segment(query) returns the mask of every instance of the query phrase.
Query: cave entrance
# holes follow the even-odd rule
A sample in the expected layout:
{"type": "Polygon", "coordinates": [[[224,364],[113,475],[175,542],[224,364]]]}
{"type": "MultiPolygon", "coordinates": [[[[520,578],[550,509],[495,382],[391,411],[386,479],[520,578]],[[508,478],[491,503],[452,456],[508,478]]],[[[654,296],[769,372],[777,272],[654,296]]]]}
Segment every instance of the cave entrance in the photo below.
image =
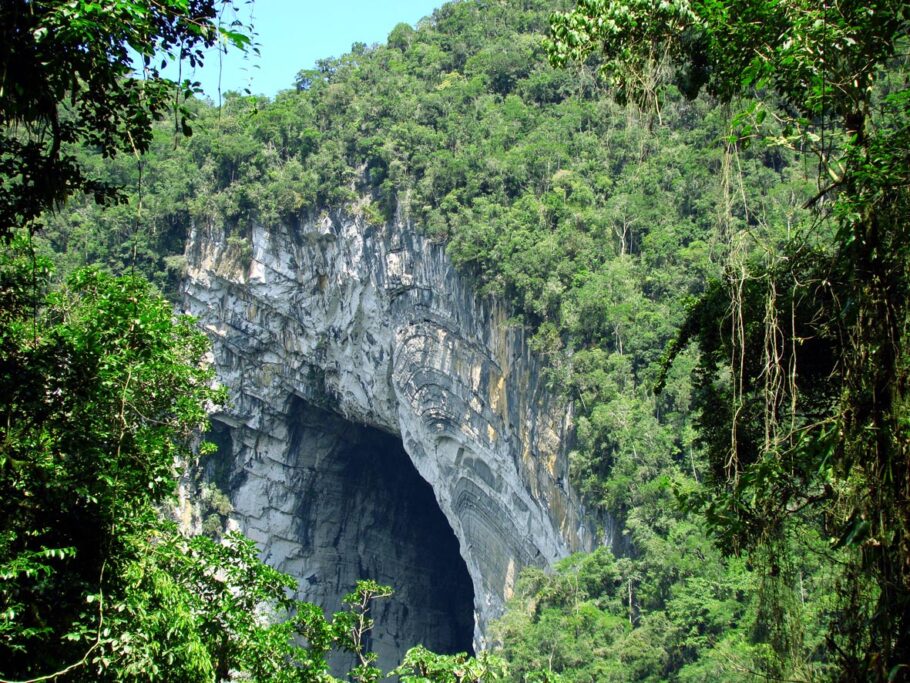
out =
{"type": "Polygon", "coordinates": [[[385,671],[396,665],[408,648],[420,643],[439,653],[471,652],[474,629],[474,597],[471,579],[459,551],[459,542],[438,505],[431,486],[416,471],[399,438],[380,430],[353,423],[294,396],[288,405],[286,452],[278,471],[251,446],[246,456],[232,448],[239,465],[231,485],[234,508],[246,532],[263,547],[266,561],[298,578],[303,599],[320,604],[328,613],[341,608],[341,598],[352,589],[357,579],[372,579],[395,588],[394,597],[377,601],[371,613],[376,623],[369,644],[378,656],[378,665],[385,671]]]}

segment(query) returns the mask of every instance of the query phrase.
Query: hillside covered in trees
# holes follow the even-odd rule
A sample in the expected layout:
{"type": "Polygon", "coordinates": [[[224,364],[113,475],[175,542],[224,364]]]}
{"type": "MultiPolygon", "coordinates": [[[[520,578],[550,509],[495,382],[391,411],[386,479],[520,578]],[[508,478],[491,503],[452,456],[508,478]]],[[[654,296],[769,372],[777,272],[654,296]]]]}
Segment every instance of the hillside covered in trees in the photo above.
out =
{"type": "MultiPolygon", "coordinates": [[[[273,100],[229,94],[220,106],[187,99],[192,136],[178,141],[173,120],[157,124],[146,155],[103,158],[92,143],[72,149],[87,177],[124,188],[123,202],[100,207],[87,194],[46,215],[31,244],[62,279],[76,273],[64,293],[81,303],[114,286],[101,273],[78,275],[85,264],[148,279],[173,299],[178,298],[185,238],[194,226],[227,225],[232,246],[249,259],[251,225],[300,224],[330,212],[352,215],[367,223],[408,222],[438,241],[483,295],[503,298],[547,362],[549,386],[573,402],[576,419],[570,481],[589,506],[620,518],[624,537],[618,546],[568,558],[552,572],[526,570],[493,634],[506,681],[617,681],[902,680],[910,675],[907,646],[908,532],[906,373],[907,207],[906,7],[899,3],[850,4],[821,17],[810,4],[730,2],[728,16],[712,3],[581,3],[572,15],[572,3],[541,0],[462,0],[446,4],[415,27],[398,25],[383,45],[355,44],[347,55],[323,60],[273,100]],[[826,47],[828,53],[790,54],[787,37],[826,47]],[[781,48],[755,66],[756,43],[781,48]],[[770,34],[754,37],[747,28],[764,22],[770,34]],[[855,89],[844,72],[857,68],[855,89]],[[889,376],[869,372],[882,363],[889,376]]],[[[169,529],[153,572],[179,572],[180,542],[169,529]]],[[[47,318],[77,347],[78,339],[50,303],[47,318]]],[[[25,326],[1,338],[16,349],[28,342],[25,326]]],[[[4,279],[25,283],[22,267],[4,263],[4,279]]],[[[6,638],[16,614],[3,612],[0,638],[6,638]]],[[[265,597],[276,597],[280,580],[269,575],[265,597]]],[[[420,680],[464,680],[439,671],[420,680]]],[[[90,643],[93,635],[84,628],[71,639],[90,643]]],[[[112,669],[130,659],[115,649],[112,669]]],[[[266,660],[256,680],[272,680],[266,660]]],[[[196,579],[187,567],[180,592],[196,579]]],[[[1,593],[7,611],[21,604],[1,593]]],[[[497,663],[481,676],[498,677],[497,663]]]]}

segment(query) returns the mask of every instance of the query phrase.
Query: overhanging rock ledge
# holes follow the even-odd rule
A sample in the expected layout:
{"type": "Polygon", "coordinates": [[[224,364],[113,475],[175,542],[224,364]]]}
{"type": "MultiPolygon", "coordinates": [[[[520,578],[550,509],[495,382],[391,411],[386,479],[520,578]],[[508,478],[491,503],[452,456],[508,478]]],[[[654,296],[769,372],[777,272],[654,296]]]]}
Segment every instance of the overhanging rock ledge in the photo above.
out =
{"type": "MultiPolygon", "coordinates": [[[[230,392],[229,408],[213,417],[228,437],[230,494],[240,528],[263,546],[265,560],[299,578],[305,597],[331,604],[330,591],[345,592],[351,586],[322,587],[326,594],[307,594],[314,565],[327,561],[307,539],[308,527],[321,521],[306,518],[319,487],[295,487],[294,467],[316,472],[320,459],[335,451],[325,443],[303,463],[295,451],[315,448],[295,443],[301,406],[310,406],[398,437],[415,468],[428,483],[455,536],[474,588],[474,646],[481,646],[488,622],[499,615],[522,567],[548,565],[571,552],[590,548],[596,540],[568,483],[567,435],[571,427],[571,407],[545,390],[539,361],[531,354],[522,330],[508,324],[504,306],[475,296],[468,281],[455,270],[442,248],[399,220],[377,227],[346,215],[325,215],[318,221],[297,226],[255,227],[245,243],[228,239],[221,228],[195,228],[188,242],[185,305],[211,335],[217,375],[230,392]]],[[[363,567],[336,546],[337,563],[351,565],[333,572],[333,583],[342,584],[363,567]]]]}

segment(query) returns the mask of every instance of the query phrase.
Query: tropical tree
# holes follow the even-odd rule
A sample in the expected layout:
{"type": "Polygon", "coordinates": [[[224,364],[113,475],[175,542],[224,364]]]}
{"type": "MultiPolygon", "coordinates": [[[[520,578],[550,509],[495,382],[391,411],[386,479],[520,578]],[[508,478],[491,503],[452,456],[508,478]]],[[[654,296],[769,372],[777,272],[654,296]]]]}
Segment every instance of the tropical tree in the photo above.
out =
{"type": "Polygon", "coordinates": [[[153,121],[172,111],[177,130],[189,135],[189,112],[182,102],[200,87],[188,78],[171,79],[163,74],[168,62],[193,66],[203,63],[205,50],[229,44],[242,49],[250,44],[249,29],[235,21],[225,24],[221,19],[234,9],[235,0],[111,0],[103,2],[88,0],[11,0],[0,5],[0,178],[0,238],[7,239],[14,228],[29,225],[45,210],[54,208],[76,190],[86,191],[102,202],[116,197],[115,189],[87,175],[70,147],[78,142],[96,149],[106,158],[122,152],[139,155],[150,146],[153,121]]]}
{"type": "MultiPolygon", "coordinates": [[[[218,681],[237,675],[258,682],[333,683],[327,660],[332,652],[347,651],[357,659],[349,675],[362,683],[376,682],[382,675],[369,648],[371,604],[392,594],[390,587],[362,580],[343,601],[345,608],[328,619],[319,607],[295,599],[297,581],[261,562],[255,543],[235,532],[218,539],[187,535],[161,511],[174,506],[178,475],[198,450],[198,433],[206,426],[206,405],[223,400],[223,392],[213,387],[213,371],[204,361],[209,342],[188,316],[175,317],[170,304],[141,277],[114,277],[94,268],[75,271],[64,287],[48,291],[50,269],[20,235],[0,257],[0,411],[0,679],[99,681],[218,681]]],[[[436,672],[471,670],[474,681],[494,680],[495,666],[465,656],[434,659],[436,672]]]]}
{"type": "Polygon", "coordinates": [[[910,237],[908,233],[910,134],[905,54],[910,8],[899,1],[817,3],[804,1],[700,0],[580,0],[575,10],[553,17],[550,56],[555,64],[594,58],[617,93],[658,113],[667,84],[674,84],[691,96],[702,90],[742,110],[733,119],[727,157],[758,139],[815,154],[820,188],[808,204],[816,211],[813,223],[781,246],[764,245],[765,258],[743,258],[733,234],[726,275],[694,307],[673,354],[688,338],[697,340],[702,351],[699,379],[702,439],[708,447],[715,488],[699,502],[716,531],[731,548],[758,548],[768,552],[770,574],[779,572],[795,526],[816,510],[835,553],[843,551],[848,559],[841,581],[842,611],[830,619],[828,641],[846,679],[868,678],[893,680],[910,675],[910,448],[907,351],[910,237]]]}
{"type": "Polygon", "coordinates": [[[175,488],[175,462],[189,455],[190,436],[206,421],[205,402],[219,398],[211,387],[212,373],[201,364],[208,342],[187,318],[174,319],[170,307],[139,278],[115,279],[96,270],[79,271],[63,289],[46,294],[48,270],[42,260],[26,256],[28,245],[13,243],[2,260],[3,330],[0,342],[3,423],[0,474],[3,521],[0,536],[0,565],[4,574],[0,628],[6,673],[24,671],[33,666],[62,667],[79,647],[71,636],[84,618],[88,597],[108,593],[112,586],[124,587],[122,563],[136,550],[129,544],[137,529],[149,525],[150,510],[175,488]]]}

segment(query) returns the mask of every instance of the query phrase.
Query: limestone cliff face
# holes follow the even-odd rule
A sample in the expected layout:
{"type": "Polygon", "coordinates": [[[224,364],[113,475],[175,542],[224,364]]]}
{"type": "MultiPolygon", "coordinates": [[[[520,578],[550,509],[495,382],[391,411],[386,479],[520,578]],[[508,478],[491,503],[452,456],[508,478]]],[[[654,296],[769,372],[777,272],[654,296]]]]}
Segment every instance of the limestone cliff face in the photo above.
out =
{"type": "Polygon", "coordinates": [[[499,614],[521,567],[548,564],[595,541],[567,484],[566,436],[571,422],[570,407],[548,394],[522,332],[508,324],[503,306],[476,297],[440,247],[399,221],[378,228],[346,216],[327,216],[314,225],[252,230],[252,253],[216,229],[196,229],[187,246],[186,307],[211,334],[219,380],[230,389],[231,407],[215,417],[222,444],[220,470],[229,487],[238,525],[263,546],[265,559],[298,577],[305,596],[331,609],[357,577],[383,579],[410,594],[389,607],[387,626],[380,615],[375,644],[386,660],[418,640],[432,644],[421,632],[436,630],[446,606],[420,624],[407,626],[429,601],[417,594],[425,588],[457,598],[456,579],[445,575],[441,565],[452,565],[442,551],[426,544],[452,530],[473,591],[474,640],[480,645],[488,621],[499,614]],[[393,455],[397,441],[432,493],[428,503],[407,503],[416,487],[401,476],[393,455]],[[413,533],[415,517],[431,516],[432,497],[444,523],[413,533]]]}

